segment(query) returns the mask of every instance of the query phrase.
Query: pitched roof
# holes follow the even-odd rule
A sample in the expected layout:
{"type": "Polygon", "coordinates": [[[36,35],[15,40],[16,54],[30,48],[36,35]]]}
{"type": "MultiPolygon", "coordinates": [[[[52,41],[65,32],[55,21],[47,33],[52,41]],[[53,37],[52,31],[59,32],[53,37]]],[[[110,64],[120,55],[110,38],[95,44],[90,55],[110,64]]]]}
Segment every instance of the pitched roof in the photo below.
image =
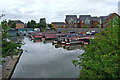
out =
{"type": "Polygon", "coordinates": [[[52,24],[57,25],[65,25],[65,23],[63,22],[52,22],[52,24]]]}
{"type": "Polygon", "coordinates": [[[77,21],[77,15],[66,15],[66,17],[65,21],[67,21],[71,19],[71,18],[75,21],[77,21]]]}
{"type": "Polygon", "coordinates": [[[108,17],[106,16],[100,16],[99,19],[104,20],[108,17]]]}
{"type": "Polygon", "coordinates": [[[77,17],[77,15],[66,15],[66,17],[77,17]]]}
{"type": "Polygon", "coordinates": [[[89,15],[79,15],[79,17],[92,17],[89,15]]]}
{"type": "Polygon", "coordinates": [[[102,18],[102,19],[108,16],[101,16],[98,18],[102,18]]]}
{"type": "Polygon", "coordinates": [[[94,21],[98,21],[100,19],[97,17],[91,17],[91,20],[94,21]]]}
{"type": "Polygon", "coordinates": [[[79,15],[80,20],[86,20],[84,19],[89,18],[91,21],[91,16],[89,15],[79,15]]]}
{"type": "Polygon", "coordinates": [[[116,16],[120,17],[117,13],[113,13],[109,14],[109,15],[104,17],[104,19],[106,19],[113,15],[118,15],[116,16]]]}
{"type": "Polygon", "coordinates": [[[11,20],[12,23],[21,24],[21,23],[24,24],[22,21],[18,20],[11,20]]]}

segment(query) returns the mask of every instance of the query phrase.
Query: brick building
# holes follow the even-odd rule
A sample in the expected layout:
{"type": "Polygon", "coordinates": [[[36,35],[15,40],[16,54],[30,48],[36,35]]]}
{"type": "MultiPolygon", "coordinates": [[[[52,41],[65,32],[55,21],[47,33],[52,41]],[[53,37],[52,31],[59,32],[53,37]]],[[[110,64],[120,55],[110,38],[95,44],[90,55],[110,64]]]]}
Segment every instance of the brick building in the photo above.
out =
{"type": "Polygon", "coordinates": [[[75,27],[73,28],[77,27],[78,22],[77,24],[78,18],[77,20],[77,15],[66,15],[65,24],[65,25],[68,29],[69,28],[75,27]]]}
{"type": "Polygon", "coordinates": [[[52,28],[65,28],[65,23],[63,22],[53,22],[50,24],[54,27],[52,28]]]}
{"type": "Polygon", "coordinates": [[[99,23],[99,18],[97,17],[91,17],[91,27],[89,28],[98,28],[100,21],[99,23]]]}
{"type": "Polygon", "coordinates": [[[109,14],[106,18],[105,16],[103,23],[103,28],[107,26],[107,24],[105,24],[111,20],[112,20],[114,21],[111,23],[110,24],[110,25],[114,25],[115,23],[112,23],[115,22],[114,20],[116,19],[119,18],[120,20],[120,16],[118,14],[114,13],[111,14],[109,14]]]}
{"type": "Polygon", "coordinates": [[[98,28],[98,27],[102,28],[107,26],[106,23],[110,21],[109,20],[115,19],[113,18],[115,17],[120,18],[120,16],[118,14],[114,13],[111,14],[107,16],[93,17],[92,17],[89,15],[80,15],[78,19],[77,16],[78,15],[66,15],[65,24],[67,29],[68,28],[87,28],[85,27],[92,28],[98,28]]]}
{"type": "Polygon", "coordinates": [[[103,28],[103,23],[104,19],[108,16],[100,16],[99,19],[99,24],[100,28],[103,28]]]}
{"type": "Polygon", "coordinates": [[[86,26],[91,27],[92,22],[91,21],[91,16],[89,15],[80,15],[78,21],[79,22],[80,22],[78,27],[82,28],[86,26]]]}
{"type": "Polygon", "coordinates": [[[15,23],[16,25],[16,29],[23,28],[24,28],[24,23],[22,21],[18,20],[11,20],[11,23],[15,23]]]}

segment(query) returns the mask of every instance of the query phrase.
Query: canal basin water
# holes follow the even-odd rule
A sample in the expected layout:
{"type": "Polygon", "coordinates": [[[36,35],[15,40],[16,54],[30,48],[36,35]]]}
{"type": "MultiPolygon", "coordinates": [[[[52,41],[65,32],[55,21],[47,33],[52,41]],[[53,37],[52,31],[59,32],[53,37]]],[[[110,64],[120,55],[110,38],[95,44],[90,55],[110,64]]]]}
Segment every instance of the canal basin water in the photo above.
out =
{"type": "Polygon", "coordinates": [[[17,65],[12,76],[12,78],[77,78],[79,75],[80,70],[79,68],[74,66],[72,62],[72,60],[74,60],[78,59],[78,56],[82,54],[85,51],[81,48],[83,47],[80,48],[81,45],[77,45],[79,46],[79,49],[74,48],[76,49],[74,50],[75,49],[69,50],[68,49],[70,48],[66,48],[63,46],[58,48],[58,46],[56,49],[55,45],[52,45],[52,43],[48,41],[47,43],[43,42],[38,42],[40,41],[35,42],[31,41],[27,38],[23,38],[25,39],[23,40],[26,44],[22,46],[22,49],[27,50],[27,53],[25,50],[23,53],[21,56],[21,57],[18,64],[17,65]]]}

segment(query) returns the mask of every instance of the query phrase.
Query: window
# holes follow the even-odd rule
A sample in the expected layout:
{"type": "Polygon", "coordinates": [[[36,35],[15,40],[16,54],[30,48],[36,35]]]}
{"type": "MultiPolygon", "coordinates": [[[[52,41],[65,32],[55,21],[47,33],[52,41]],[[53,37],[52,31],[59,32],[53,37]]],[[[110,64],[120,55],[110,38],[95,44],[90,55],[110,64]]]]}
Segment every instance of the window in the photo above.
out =
{"type": "Polygon", "coordinates": [[[70,18],[69,23],[70,24],[74,24],[74,22],[72,18],[70,18]]]}
{"type": "Polygon", "coordinates": [[[85,20],[85,24],[90,24],[90,20],[88,18],[85,20]]]}
{"type": "Polygon", "coordinates": [[[78,22],[79,24],[79,21],[78,22]]]}
{"type": "Polygon", "coordinates": [[[81,22],[84,23],[84,21],[81,22]]]}
{"type": "Polygon", "coordinates": [[[99,23],[102,24],[102,20],[100,18],[99,23]]]}
{"type": "Polygon", "coordinates": [[[71,23],[72,24],[74,24],[73,20],[71,23]]]}
{"type": "Polygon", "coordinates": [[[76,24],[76,21],[75,22],[76,24]]]}

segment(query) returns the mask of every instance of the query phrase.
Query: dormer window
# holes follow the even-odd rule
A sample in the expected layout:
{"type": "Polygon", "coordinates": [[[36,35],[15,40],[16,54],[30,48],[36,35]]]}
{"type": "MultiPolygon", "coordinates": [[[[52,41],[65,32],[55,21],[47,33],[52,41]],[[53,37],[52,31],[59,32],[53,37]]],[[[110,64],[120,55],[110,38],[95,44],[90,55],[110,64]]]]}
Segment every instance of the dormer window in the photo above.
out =
{"type": "Polygon", "coordinates": [[[85,20],[85,24],[90,24],[90,20],[88,18],[85,20]]]}
{"type": "Polygon", "coordinates": [[[74,20],[71,18],[70,17],[69,24],[74,24],[74,20]]]}

